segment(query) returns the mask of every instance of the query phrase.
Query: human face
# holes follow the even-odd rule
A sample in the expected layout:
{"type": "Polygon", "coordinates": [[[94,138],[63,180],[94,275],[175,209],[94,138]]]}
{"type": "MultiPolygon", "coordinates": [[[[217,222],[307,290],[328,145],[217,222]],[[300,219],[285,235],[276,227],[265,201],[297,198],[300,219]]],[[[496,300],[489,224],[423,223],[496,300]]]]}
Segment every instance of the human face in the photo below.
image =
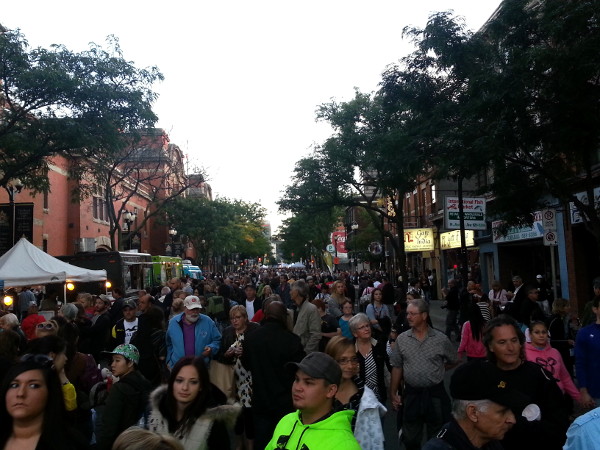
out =
{"type": "Polygon", "coordinates": [[[323,411],[321,415],[315,418],[321,417],[331,409],[331,400],[337,391],[337,386],[333,385],[325,386],[325,380],[311,377],[300,370],[296,372],[295,380],[292,386],[292,396],[294,408],[299,409],[304,415],[313,416],[318,414],[323,411]]]}
{"type": "Polygon", "coordinates": [[[253,288],[249,287],[245,289],[246,298],[249,300],[251,300],[255,299],[256,295],[256,290],[253,288]]]}
{"type": "Polygon", "coordinates": [[[382,300],[382,292],[379,290],[375,290],[373,293],[373,297],[374,301],[379,302],[383,301],[382,300]]]}
{"type": "Polygon", "coordinates": [[[101,299],[97,299],[95,302],[94,307],[96,312],[101,313],[105,311],[106,310],[106,306],[105,303],[101,299]]]}
{"type": "Polygon", "coordinates": [[[112,372],[114,376],[120,377],[125,375],[133,371],[133,362],[127,360],[124,356],[120,355],[112,355],[112,362],[110,366],[112,372]]]}
{"type": "Polygon", "coordinates": [[[365,323],[360,324],[353,333],[356,339],[360,339],[367,340],[371,338],[372,334],[371,326],[369,323],[365,322],[365,323]]]}
{"type": "Polygon", "coordinates": [[[539,292],[537,290],[533,290],[528,292],[528,298],[533,301],[537,301],[539,296],[539,292]]]}
{"type": "Polygon", "coordinates": [[[335,290],[338,295],[343,295],[345,290],[345,285],[344,287],[343,283],[337,283],[335,286],[335,290]]]}
{"type": "Polygon", "coordinates": [[[502,440],[505,434],[513,427],[516,422],[515,416],[509,408],[491,401],[488,407],[483,410],[474,410],[475,421],[474,425],[479,433],[481,439],[487,442],[494,440],[502,440]]]}
{"type": "Polygon", "coordinates": [[[300,305],[303,301],[303,299],[298,293],[297,289],[291,289],[290,294],[290,296],[292,300],[296,305],[300,305]]]}
{"type": "Polygon", "coordinates": [[[353,309],[352,305],[349,303],[347,303],[342,306],[342,311],[344,315],[352,315],[353,309]]]}
{"type": "Polygon", "coordinates": [[[35,419],[43,415],[46,406],[48,395],[48,391],[45,379],[41,370],[29,370],[18,375],[10,382],[5,398],[5,403],[7,411],[14,420],[20,420],[25,421],[35,419]]]}
{"type": "Polygon", "coordinates": [[[175,379],[172,387],[173,391],[173,395],[176,401],[180,406],[184,407],[191,403],[195,400],[202,388],[198,372],[196,368],[192,365],[186,365],[181,368],[175,379]]]}
{"type": "Polygon", "coordinates": [[[247,318],[238,312],[237,312],[230,314],[230,320],[233,327],[236,331],[237,331],[241,330],[245,328],[247,324],[247,318]]]}
{"type": "Polygon", "coordinates": [[[416,305],[410,304],[407,307],[407,320],[410,326],[414,328],[422,326],[426,321],[426,316],[424,312],[419,312],[419,308],[416,305]]]}
{"type": "Polygon", "coordinates": [[[511,325],[503,325],[494,328],[491,332],[492,334],[492,340],[489,348],[491,352],[495,354],[497,362],[497,366],[501,369],[506,370],[511,370],[517,368],[521,363],[521,345],[515,328],[511,325]]]}
{"type": "Polygon", "coordinates": [[[516,288],[522,285],[523,284],[522,280],[517,279],[513,279],[513,284],[515,287],[516,288]]]}
{"type": "Polygon", "coordinates": [[[548,340],[548,330],[544,324],[535,324],[532,329],[530,335],[532,344],[537,347],[542,347],[540,348],[546,347],[548,340]]]}
{"type": "Polygon", "coordinates": [[[136,310],[135,308],[125,307],[122,309],[124,318],[126,321],[130,322],[134,320],[136,316],[136,310]]]}
{"type": "Polygon", "coordinates": [[[340,366],[342,370],[342,378],[345,380],[351,379],[358,374],[359,368],[359,362],[356,353],[352,348],[349,348],[341,354],[337,359],[337,361],[340,366]]]}
{"type": "Polygon", "coordinates": [[[185,308],[184,311],[185,312],[184,316],[184,320],[190,324],[194,323],[198,321],[200,317],[200,309],[198,308],[191,309],[185,308]]]}

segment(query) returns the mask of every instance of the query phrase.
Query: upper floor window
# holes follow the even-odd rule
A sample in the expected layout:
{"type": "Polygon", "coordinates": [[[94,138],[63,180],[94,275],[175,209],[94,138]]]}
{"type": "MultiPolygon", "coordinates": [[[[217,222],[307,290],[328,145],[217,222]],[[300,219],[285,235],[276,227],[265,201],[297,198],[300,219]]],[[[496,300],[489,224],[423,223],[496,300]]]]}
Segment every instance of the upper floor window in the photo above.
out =
{"type": "Polygon", "coordinates": [[[104,193],[106,191],[102,188],[97,186],[95,191],[93,195],[93,218],[97,220],[104,221],[108,221],[108,215],[107,206],[104,193]]]}

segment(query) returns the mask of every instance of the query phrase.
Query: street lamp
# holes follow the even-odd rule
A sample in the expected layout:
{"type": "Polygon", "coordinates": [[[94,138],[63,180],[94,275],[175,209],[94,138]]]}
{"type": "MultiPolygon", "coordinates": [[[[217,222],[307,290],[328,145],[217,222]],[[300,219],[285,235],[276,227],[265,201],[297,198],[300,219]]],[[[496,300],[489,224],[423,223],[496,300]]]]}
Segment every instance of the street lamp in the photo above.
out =
{"type": "MultiPolygon", "coordinates": [[[[351,228],[352,234],[352,247],[354,255],[356,256],[355,239],[355,234],[359,227],[359,226],[356,221],[353,221],[350,228],[351,228]]],[[[356,263],[354,260],[354,268],[355,272],[357,270],[356,263]]],[[[351,257],[351,268],[352,266],[352,255],[350,255],[351,257]]]]}
{"type": "Polygon", "coordinates": [[[14,246],[15,242],[16,226],[15,195],[16,194],[21,192],[24,186],[22,182],[18,178],[13,180],[9,180],[4,187],[8,194],[9,198],[9,202],[11,213],[11,238],[12,246],[14,246]]]}
{"type": "Polygon", "coordinates": [[[132,244],[132,239],[131,226],[135,221],[137,217],[137,210],[135,209],[131,212],[127,210],[122,210],[123,219],[128,233],[128,249],[131,250],[132,244]]]}
{"type": "Polygon", "coordinates": [[[172,226],[171,226],[168,232],[171,238],[171,256],[176,256],[175,251],[174,242],[175,244],[175,238],[177,234],[177,230],[172,226]]]}

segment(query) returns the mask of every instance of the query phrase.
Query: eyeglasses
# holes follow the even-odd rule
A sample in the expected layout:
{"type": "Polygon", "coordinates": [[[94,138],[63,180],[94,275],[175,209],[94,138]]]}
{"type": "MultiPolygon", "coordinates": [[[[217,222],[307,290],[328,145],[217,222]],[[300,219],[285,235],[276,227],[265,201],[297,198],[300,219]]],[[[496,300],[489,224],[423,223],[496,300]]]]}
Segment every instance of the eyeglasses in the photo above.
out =
{"type": "Polygon", "coordinates": [[[344,358],[337,360],[338,364],[343,365],[352,364],[352,365],[356,364],[360,363],[359,362],[358,358],[354,357],[355,358],[344,358]]]}
{"type": "Polygon", "coordinates": [[[43,330],[43,329],[47,330],[51,330],[55,328],[53,324],[48,322],[44,323],[41,323],[37,324],[37,329],[43,330]]]}

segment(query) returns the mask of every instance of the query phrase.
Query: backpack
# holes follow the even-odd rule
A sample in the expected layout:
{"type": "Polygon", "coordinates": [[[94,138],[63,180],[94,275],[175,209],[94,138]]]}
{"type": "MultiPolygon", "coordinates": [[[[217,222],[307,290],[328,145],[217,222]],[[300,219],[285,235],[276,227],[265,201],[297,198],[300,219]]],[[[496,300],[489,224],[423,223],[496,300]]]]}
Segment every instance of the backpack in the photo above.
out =
{"type": "Polygon", "coordinates": [[[221,296],[213,296],[209,298],[209,302],[207,310],[209,316],[210,316],[215,320],[221,322],[227,321],[229,317],[230,304],[229,299],[225,298],[221,296]]]}

